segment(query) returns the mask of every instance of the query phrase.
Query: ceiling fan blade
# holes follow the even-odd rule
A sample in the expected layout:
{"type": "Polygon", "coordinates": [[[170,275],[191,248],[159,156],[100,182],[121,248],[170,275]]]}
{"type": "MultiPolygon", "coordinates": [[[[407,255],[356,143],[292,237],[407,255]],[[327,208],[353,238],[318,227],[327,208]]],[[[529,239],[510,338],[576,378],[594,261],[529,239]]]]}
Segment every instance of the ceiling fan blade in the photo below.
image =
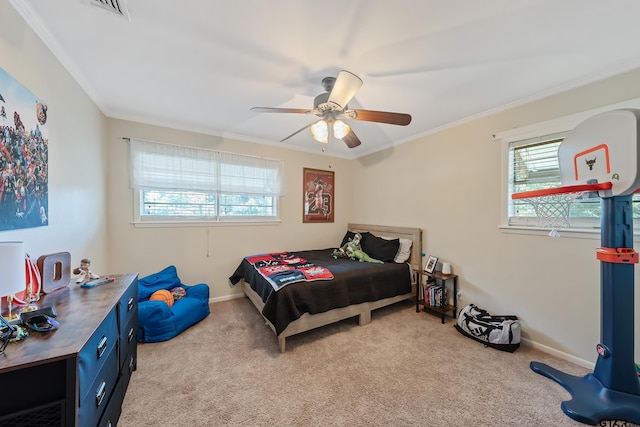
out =
{"type": "Polygon", "coordinates": [[[304,114],[312,112],[313,110],[306,109],[284,108],[261,107],[252,107],[251,111],[271,113],[299,113],[304,114]]]}
{"type": "Polygon", "coordinates": [[[344,70],[340,71],[328,98],[327,102],[333,105],[339,110],[343,110],[356,93],[363,83],[361,79],[353,73],[344,70]]]}
{"type": "Polygon", "coordinates": [[[347,134],[342,139],[349,148],[354,148],[360,145],[362,143],[352,130],[347,134]]]}
{"type": "Polygon", "coordinates": [[[349,110],[355,114],[348,115],[350,118],[358,120],[375,122],[405,126],[409,124],[412,118],[410,114],[380,111],[366,110],[349,110]]]}
{"type": "Polygon", "coordinates": [[[300,129],[288,136],[281,140],[280,142],[283,142],[289,139],[297,134],[310,127],[313,123],[311,123],[307,125],[300,129]]]}

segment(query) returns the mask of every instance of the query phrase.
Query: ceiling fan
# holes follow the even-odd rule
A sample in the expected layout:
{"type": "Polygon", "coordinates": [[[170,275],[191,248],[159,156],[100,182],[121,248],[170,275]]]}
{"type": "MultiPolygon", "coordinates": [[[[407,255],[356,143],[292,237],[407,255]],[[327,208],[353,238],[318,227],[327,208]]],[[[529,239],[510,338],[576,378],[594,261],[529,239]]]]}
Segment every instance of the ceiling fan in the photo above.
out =
{"type": "Polygon", "coordinates": [[[411,121],[410,114],[356,109],[348,109],[348,104],[363,83],[359,77],[349,71],[341,70],[337,77],[326,77],[322,79],[322,85],[326,92],[314,97],[314,109],[255,107],[250,109],[257,112],[280,113],[314,114],[321,119],[309,124],[281,140],[281,143],[310,127],[313,138],[320,142],[327,143],[332,136],[345,142],[349,148],[355,148],[362,143],[350,127],[343,119],[351,119],[389,124],[407,126],[411,121]]]}

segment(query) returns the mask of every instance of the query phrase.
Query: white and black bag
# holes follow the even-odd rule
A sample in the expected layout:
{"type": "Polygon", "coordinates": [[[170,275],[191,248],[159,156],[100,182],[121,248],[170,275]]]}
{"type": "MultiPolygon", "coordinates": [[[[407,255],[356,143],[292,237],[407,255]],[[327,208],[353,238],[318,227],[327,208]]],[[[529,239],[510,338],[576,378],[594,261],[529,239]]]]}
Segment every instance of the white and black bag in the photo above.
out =
{"type": "Polygon", "coordinates": [[[513,315],[494,316],[472,304],[462,309],[457,318],[456,329],[464,335],[486,345],[504,351],[513,352],[520,346],[521,324],[517,317],[513,315]]]}

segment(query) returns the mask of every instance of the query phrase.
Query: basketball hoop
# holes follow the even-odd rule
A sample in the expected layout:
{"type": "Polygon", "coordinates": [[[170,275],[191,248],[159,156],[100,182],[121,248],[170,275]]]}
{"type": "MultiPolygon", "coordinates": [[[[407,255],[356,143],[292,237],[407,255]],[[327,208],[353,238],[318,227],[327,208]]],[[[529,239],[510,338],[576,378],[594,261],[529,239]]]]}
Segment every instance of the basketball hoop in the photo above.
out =
{"type": "Polygon", "coordinates": [[[570,226],[570,209],[573,202],[587,194],[605,190],[609,190],[613,187],[611,182],[604,183],[576,185],[517,193],[512,195],[512,199],[522,199],[533,206],[538,222],[537,226],[541,228],[552,228],[548,236],[555,237],[560,237],[558,229],[562,228],[566,228],[570,226]]]}

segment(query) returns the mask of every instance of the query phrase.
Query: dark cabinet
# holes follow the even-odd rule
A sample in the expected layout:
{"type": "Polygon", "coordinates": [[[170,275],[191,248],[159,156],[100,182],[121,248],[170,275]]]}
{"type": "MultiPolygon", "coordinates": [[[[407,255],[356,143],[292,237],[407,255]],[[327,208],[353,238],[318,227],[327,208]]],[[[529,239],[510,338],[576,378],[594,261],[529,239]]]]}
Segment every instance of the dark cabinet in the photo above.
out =
{"type": "Polygon", "coordinates": [[[136,369],[137,345],[137,274],[115,276],[115,282],[92,288],[82,288],[75,283],[42,297],[39,302],[40,307],[55,306],[60,327],[56,330],[45,334],[31,331],[29,337],[20,342],[10,343],[0,359],[0,383],[9,399],[0,399],[0,425],[7,426],[31,425],[88,426],[115,426],[120,416],[122,403],[132,374],[136,369]]]}

